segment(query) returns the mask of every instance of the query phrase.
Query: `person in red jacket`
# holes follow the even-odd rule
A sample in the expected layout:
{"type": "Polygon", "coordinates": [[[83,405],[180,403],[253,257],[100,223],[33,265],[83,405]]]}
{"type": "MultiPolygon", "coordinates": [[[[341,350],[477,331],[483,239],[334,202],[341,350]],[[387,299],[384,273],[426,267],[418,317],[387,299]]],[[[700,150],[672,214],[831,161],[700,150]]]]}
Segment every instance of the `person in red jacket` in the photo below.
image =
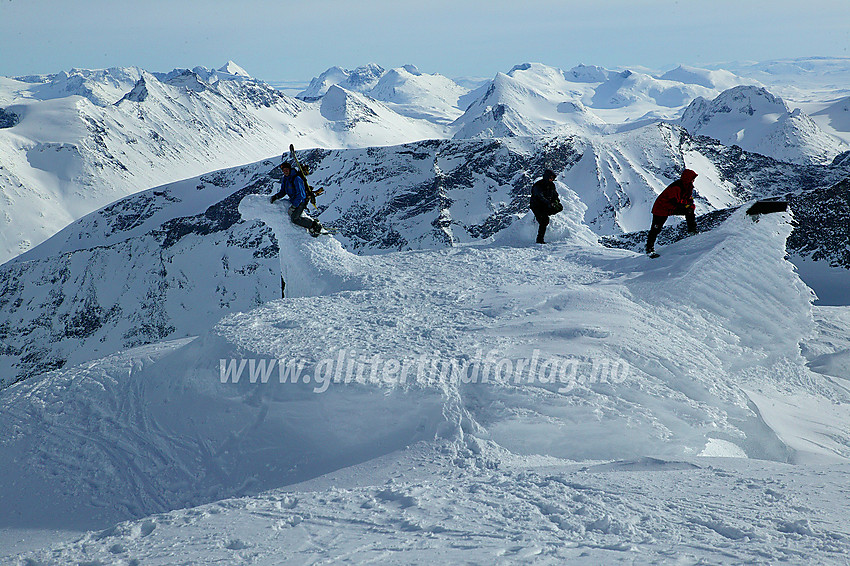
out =
{"type": "Polygon", "coordinates": [[[687,229],[690,234],[695,234],[697,230],[695,216],[695,206],[692,193],[694,188],[694,180],[698,176],[696,172],[690,169],[684,169],[679,179],[670,184],[657,198],[651,211],[653,216],[651,227],[648,234],[646,246],[646,253],[651,257],[659,257],[654,248],[654,244],[668,217],[672,215],[684,215],[687,223],[687,229]]]}

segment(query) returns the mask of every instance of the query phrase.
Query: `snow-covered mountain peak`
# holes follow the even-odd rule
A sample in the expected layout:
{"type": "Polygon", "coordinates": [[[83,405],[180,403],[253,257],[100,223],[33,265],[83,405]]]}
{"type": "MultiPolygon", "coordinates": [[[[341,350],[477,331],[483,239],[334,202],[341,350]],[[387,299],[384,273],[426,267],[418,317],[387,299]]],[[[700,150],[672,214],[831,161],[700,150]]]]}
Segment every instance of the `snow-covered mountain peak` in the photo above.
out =
{"type": "Polygon", "coordinates": [[[607,80],[613,72],[602,67],[596,66],[590,66],[581,64],[574,67],[565,73],[565,77],[572,82],[585,83],[601,83],[607,80]]]}
{"type": "Polygon", "coordinates": [[[561,70],[538,63],[525,63],[514,67],[507,73],[497,73],[478,99],[471,103],[464,114],[454,123],[458,130],[454,137],[486,137],[495,136],[508,137],[557,133],[598,132],[605,123],[581,102],[584,93],[578,84],[568,82],[561,70]]]}
{"type": "Polygon", "coordinates": [[[102,107],[113,104],[123,96],[140,78],[142,71],[134,67],[125,68],[114,67],[100,70],[74,69],[44,76],[23,77],[19,79],[34,85],[30,90],[31,95],[38,100],[49,100],[74,96],[80,96],[89,100],[92,104],[102,107]]]}
{"type": "Polygon", "coordinates": [[[679,66],[662,74],[659,79],[697,85],[710,89],[714,89],[723,91],[734,87],[740,84],[744,79],[728,71],[722,70],[713,70],[705,69],[684,65],[679,66]]]}
{"type": "Polygon", "coordinates": [[[395,112],[407,117],[431,122],[440,125],[448,124],[462,114],[459,107],[461,97],[468,93],[468,89],[441,75],[423,73],[413,64],[387,70],[375,64],[369,64],[350,71],[334,66],[312,80],[309,87],[297,97],[307,101],[313,101],[325,96],[334,85],[347,91],[362,94],[385,104],[395,112]]]}
{"type": "Polygon", "coordinates": [[[763,87],[742,85],[725,90],[711,102],[712,109],[717,113],[745,114],[751,116],[758,114],[785,113],[790,111],[788,106],[782,98],[775,96],[763,87]]]}
{"type": "Polygon", "coordinates": [[[539,63],[524,63],[513,67],[506,75],[510,77],[528,88],[541,93],[563,93],[568,92],[570,88],[565,79],[563,72],[559,69],[539,63]]]}
{"type": "Polygon", "coordinates": [[[221,75],[228,75],[235,78],[251,78],[251,75],[240,66],[231,60],[229,60],[225,65],[218,69],[218,73],[221,75]]]}
{"type": "Polygon", "coordinates": [[[434,108],[443,107],[444,111],[448,111],[448,105],[457,109],[458,99],[469,91],[440,74],[425,74],[413,65],[406,65],[385,71],[381,78],[367,94],[373,98],[384,102],[409,105],[412,111],[412,105],[418,105],[422,110],[426,110],[430,107],[434,108]]]}
{"type": "Polygon", "coordinates": [[[119,101],[115,104],[119,104],[124,100],[139,103],[144,101],[149,95],[145,79],[141,77],[130,91],[119,101]]]}
{"type": "Polygon", "coordinates": [[[209,85],[200,78],[198,74],[193,71],[186,70],[164,82],[175,87],[181,88],[195,92],[201,92],[208,89],[209,85]]]}
{"type": "Polygon", "coordinates": [[[368,63],[367,65],[361,66],[349,72],[347,84],[355,90],[360,91],[365,91],[374,87],[377,82],[384,73],[386,69],[375,63],[368,63]]]}
{"type": "MultiPolygon", "coordinates": [[[[567,72],[539,63],[524,63],[515,66],[507,73],[499,73],[486,86],[475,92],[478,98],[467,105],[466,114],[461,118],[457,136],[480,135],[533,135],[543,132],[552,133],[578,127],[577,131],[598,132],[598,125],[610,125],[605,131],[616,131],[622,123],[631,128],[634,122],[643,123],[652,120],[668,120],[678,118],[681,109],[698,96],[712,97],[719,93],[715,88],[703,86],[698,69],[691,69],[690,83],[654,77],[646,73],[629,70],[613,71],[595,66],[580,65],[567,72]],[[556,113],[560,109],[583,109],[579,122],[556,113]],[[491,121],[502,122],[502,127],[467,127],[473,123],[484,124],[491,121]],[[517,116],[510,120],[504,117],[511,114],[512,108],[517,116]],[[543,121],[527,118],[545,116],[543,121]]],[[[738,84],[733,78],[718,74],[716,80],[729,79],[738,84]]]]}
{"type": "Polygon", "coordinates": [[[684,112],[679,123],[693,134],[709,136],[727,145],[737,145],[745,149],[791,163],[812,164],[829,164],[840,153],[848,149],[847,144],[823,131],[814,121],[799,108],[792,111],[783,99],[772,94],[765,87],[742,85],[726,90],[710,101],[702,97],[695,98],[684,112]]]}
{"type": "Polygon", "coordinates": [[[359,93],[352,92],[336,85],[331,85],[321,100],[321,113],[323,117],[331,121],[344,123],[347,128],[351,128],[360,121],[373,122],[379,115],[372,108],[370,103],[359,93]]]}
{"type": "Polygon", "coordinates": [[[366,93],[376,86],[380,79],[386,71],[383,67],[374,63],[370,63],[352,70],[348,70],[337,66],[331,67],[317,77],[312,79],[308,88],[297,95],[297,97],[306,100],[313,100],[323,96],[331,86],[337,85],[354,92],[366,93]]]}
{"type": "Polygon", "coordinates": [[[344,83],[348,76],[348,72],[344,69],[337,66],[329,68],[318,76],[312,79],[307,89],[299,93],[296,97],[306,100],[313,100],[323,96],[332,85],[344,83]]]}
{"type": "Polygon", "coordinates": [[[167,102],[190,91],[200,93],[210,89],[210,85],[203,80],[196,72],[184,69],[175,71],[165,76],[161,80],[154,75],[145,71],[142,72],[140,77],[131,90],[120,100],[116,103],[117,107],[126,101],[141,103],[153,95],[160,102],[167,102]]]}

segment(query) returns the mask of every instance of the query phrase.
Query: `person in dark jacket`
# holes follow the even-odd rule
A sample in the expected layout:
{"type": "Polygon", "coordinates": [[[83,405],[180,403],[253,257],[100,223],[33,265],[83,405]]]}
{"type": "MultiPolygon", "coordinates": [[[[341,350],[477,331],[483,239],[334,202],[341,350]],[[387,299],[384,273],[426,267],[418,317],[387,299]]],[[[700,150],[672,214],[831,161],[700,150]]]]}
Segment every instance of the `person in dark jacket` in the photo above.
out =
{"type": "Polygon", "coordinates": [[[307,196],[305,184],[300,175],[294,174],[288,162],[283,162],[279,167],[282,174],[280,178],[281,187],[279,191],[270,197],[270,202],[273,203],[284,196],[288,196],[290,203],[289,212],[291,221],[295,224],[308,229],[311,235],[316,236],[322,232],[322,225],[316,220],[305,214],[305,210],[309,202],[307,196]]]}
{"type": "Polygon", "coordinates": [[[530,207],[539,225],[536,243],[545,244],[544,238],[550,215],[556,213],[562,209],[554,181],[556,177],[554,171],[548,169],[543,173],[543,178],[533,184],[531,194],[530,207]]]}
{"type": "Polygon", "coordinates": [[[654,247],[655,242],[669,216],[674,215],[684,215],[687,223],[687,229],[690,234],[695,234],[697,230],[695,216],[695,205],[693,197],[694,181],[698,174],[690,169],[684,169],[679,179],[670,184],[657,198],[651,212],[653,216],[651,227],[648,234],[646,245],[646,253],[652,257],[657,257],[654,247]]]}

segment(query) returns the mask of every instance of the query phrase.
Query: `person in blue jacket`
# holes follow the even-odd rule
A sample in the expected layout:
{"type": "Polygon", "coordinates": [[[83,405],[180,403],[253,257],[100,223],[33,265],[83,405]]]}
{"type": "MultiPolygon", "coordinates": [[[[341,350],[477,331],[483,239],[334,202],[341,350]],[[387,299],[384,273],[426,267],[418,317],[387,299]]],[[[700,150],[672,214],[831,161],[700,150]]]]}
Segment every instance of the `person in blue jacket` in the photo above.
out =
{"type": "Polygon", "coordinates": [[[318,236],[322,231],[322,224],[304,213],[308,204],[306,188],[304,181],[300,175],[294,173],[289,162],[284,162],[278,167],[281,171],[282,175],[280,179],[281,187],[279,191],[270,197],[270,202],[272,203],[285,196],[289,199],[290,203],[289,212],[291,221],[295,224],[308,229],[312,236],[318,236]]]}

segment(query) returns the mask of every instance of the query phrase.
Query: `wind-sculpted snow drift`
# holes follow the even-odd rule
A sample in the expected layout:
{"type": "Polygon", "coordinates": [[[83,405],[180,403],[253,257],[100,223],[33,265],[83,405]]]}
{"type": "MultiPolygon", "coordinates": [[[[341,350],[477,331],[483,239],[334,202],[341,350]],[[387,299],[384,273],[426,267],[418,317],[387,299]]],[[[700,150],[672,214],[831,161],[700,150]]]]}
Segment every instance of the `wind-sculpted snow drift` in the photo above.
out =
{"type": "MultiPolygon", "coordinates": [[[[592,246],[574,236],[546,247],[463,246],[446,250],[404,252],[359,258],[349,257],[329,235],[313,240],[282,223],[276,229],[296,242],[279,261],[305,264],[326,294],[309,292],[229,316],[197,338],[150,345],[23,381],[3,391],[0,425],[9,432],[0,447],[0,502],[16,525],[46,526],[90,526],[286,485],[390,453],[418,441],[449,442],[474,458],[494,458],[499,450],[572,459],[744,455],[781,461],[849,458],[846,415],[825,429],[809,429],[799,416],[784,420],[781,435],[768,428],[756,407],[780,392],[819,402],[848,402],[846,392],[807,368],[796,344],[814,329],[809,294],[783,256],[790,225],[780,216],[753,223],[740,211],[715,231],[668,246],[664,258],[652,261],[629,252],[592,246]],[[341,265],[332,266],[314,252],[333,249],[341,265]],[[341,271],[357,275],[358,285],[342,283],[341,271]],[[12,468],[30,470],[24,482],[12,468]]],[[[273,225],[283,213],[250,194],[240,209],[273,225]]]]}
{"type": "Polygon", "coordinates": [[[309,236],[305,230],[291,223],[288,213],[289,200],[284,199],[274,204],[270,204],[267,195],[247,195],[240,201],[239,212],[244,220],[260,220],[274,231],[280,250],[280,269],[281,277],[286,286],[285,297],[300,297],[320,295],[357,288],[363,261],[360,257],[346,251],[336,239],[323,237],[316,238],[309,236]]]}

